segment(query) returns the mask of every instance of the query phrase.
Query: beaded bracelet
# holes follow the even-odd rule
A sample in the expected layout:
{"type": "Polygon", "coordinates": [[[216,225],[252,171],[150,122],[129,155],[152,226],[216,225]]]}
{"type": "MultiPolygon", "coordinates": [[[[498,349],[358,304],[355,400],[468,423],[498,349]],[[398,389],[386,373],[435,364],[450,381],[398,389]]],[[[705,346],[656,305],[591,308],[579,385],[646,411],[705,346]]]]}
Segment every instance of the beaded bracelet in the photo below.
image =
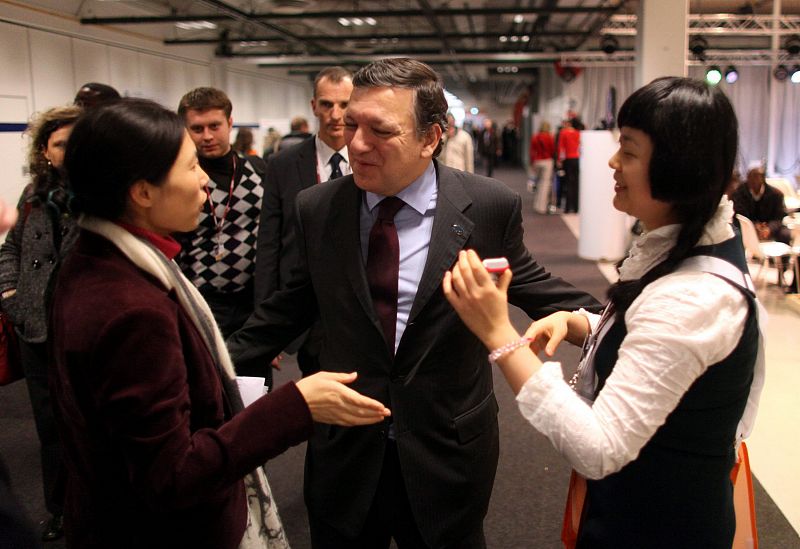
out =
{"type": "Polygon", "coordinates": [[[533,339],[528,337],[524,337],[520,339],[506,344],[492,351],[488,356],[489,361],[493,363],[514,351],[529,344],[533,339]]]}

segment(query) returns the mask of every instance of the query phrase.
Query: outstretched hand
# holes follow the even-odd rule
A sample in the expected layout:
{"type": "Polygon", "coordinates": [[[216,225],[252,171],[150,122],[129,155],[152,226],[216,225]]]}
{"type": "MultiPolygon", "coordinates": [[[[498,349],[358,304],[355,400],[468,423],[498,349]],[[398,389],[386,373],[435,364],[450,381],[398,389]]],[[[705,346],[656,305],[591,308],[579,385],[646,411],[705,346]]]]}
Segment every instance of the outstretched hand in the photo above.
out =
{"type": "Polygon", "coordinates": [[[496,284],[474,250],[459,251],[459,259],[451,271],[446,273],[443,282],[444,294],[469,329],[491,350],[519,337],[509,320],[507,298],[507,292],[512,276],[510,269],[503,271],[496,284]]]}
{"type": "Polygon", "coordinates": [[[310,410],[312,417],[316,422],[348,426],[367,425],[382,421],[392,413],[381,402],[365,396],[346,386],[357,378],[357,372],[345,373],[320,372],[299,380],[296,384],[304,398],[310,410]]]}
{"type": "Polygon", "coordinates": [[[547,356],[552,357],[559,345],[567,335],[568,331],[568,321],[570,316],[569,312],[559,311],[532,323],[524,335],[532,340],[530,347],[534,353],[539,353],[544,350],[547,356]]]}

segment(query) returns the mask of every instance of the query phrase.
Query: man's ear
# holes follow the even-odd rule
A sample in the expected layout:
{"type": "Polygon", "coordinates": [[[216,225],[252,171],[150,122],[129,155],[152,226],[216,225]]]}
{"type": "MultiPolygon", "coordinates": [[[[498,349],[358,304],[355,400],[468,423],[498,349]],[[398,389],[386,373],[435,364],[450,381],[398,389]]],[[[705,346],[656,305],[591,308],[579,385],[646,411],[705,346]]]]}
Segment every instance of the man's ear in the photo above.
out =
{"type": "Polygon", "coordinates": [[[154,199],[154,193],[155,187],[144,179],[140,179],[133,183],[129,189],[128,193],[132,204],[138,208],[147,209],[152,206],[154,199]]]}
{"type": "Polygon", "coordinates": [[[442,127],[438,124],[433,124],[426,134],[423,138],[423,148],[420,155],[427,158],[432,158],[433,154],[442,138],[442,127]]]}

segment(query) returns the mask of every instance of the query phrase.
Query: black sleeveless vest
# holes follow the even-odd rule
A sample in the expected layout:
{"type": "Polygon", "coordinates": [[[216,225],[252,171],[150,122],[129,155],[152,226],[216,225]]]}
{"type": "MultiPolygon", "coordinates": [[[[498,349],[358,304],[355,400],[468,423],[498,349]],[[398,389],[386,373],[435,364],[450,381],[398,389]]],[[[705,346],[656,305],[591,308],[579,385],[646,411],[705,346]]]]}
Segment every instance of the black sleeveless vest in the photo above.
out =
{"type": "MultiPolygon", "coordinates": [[[[642,449],[638,457],[619,471],[599,480],[588,480],[586,502],[577,548],[590,548],[640,549],[663,548],[730,549],[735,531],[735,521],[730,473],[734,460],[734,446],[737,426],[746,405],[754,373],[759,337],[755,298],[752,292],[720,277],[740,289],[747,299],[749,312],[742,337],[733,352],[723,360],[712,366],[694,382],[675,409],[642,449]]],[[[617,314],[614,323],[597,347],[595,362],[599,390],[613,370],[620,346],[627,332],[623,316],[617,314]]],[[[744,273],[748,272],[741,241],[738,236],[718,244],[695,248],[693,255],[706,255],[726,260],[744,273]]]]}

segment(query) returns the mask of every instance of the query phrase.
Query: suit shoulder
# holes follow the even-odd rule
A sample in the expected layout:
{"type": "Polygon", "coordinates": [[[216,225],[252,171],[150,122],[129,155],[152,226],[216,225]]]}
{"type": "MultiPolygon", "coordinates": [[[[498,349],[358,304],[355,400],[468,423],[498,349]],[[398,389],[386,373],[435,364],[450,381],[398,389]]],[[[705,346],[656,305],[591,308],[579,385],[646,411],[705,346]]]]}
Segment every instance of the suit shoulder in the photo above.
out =
{"type": "Polygon", "coordinates": [[[314,185],[305,189],[301,190],[297,197],[297,201],[300,207],[305,207],[322,202],[329,202],[342,193],[346,193],[359,192],[355,185],[352,175],[348,175],[341,178],[320,184],[314,185]]]}
{"type": "Polygon", "coordinates": [[[299,156],[309,154],[315,154],[316,150],[315,139],[313,135],[303,141],[294,145],[288,147],[284,149],[280,149],[277,153],[270,158],[270,166],[275,162],[281,164],[295,161],[299,156]]]}
{"type": "Polygon", "coordinates": [[[494,202],[513,202],[519,199],[519,194],[515,191],[509,188],[506,184],[499,180],[447,167],[439,164],[439,168],[440,180],[444,183],[455,184],[463,188],[464,192],[474,200],[480,202],[488,200],[494,202]]]}

